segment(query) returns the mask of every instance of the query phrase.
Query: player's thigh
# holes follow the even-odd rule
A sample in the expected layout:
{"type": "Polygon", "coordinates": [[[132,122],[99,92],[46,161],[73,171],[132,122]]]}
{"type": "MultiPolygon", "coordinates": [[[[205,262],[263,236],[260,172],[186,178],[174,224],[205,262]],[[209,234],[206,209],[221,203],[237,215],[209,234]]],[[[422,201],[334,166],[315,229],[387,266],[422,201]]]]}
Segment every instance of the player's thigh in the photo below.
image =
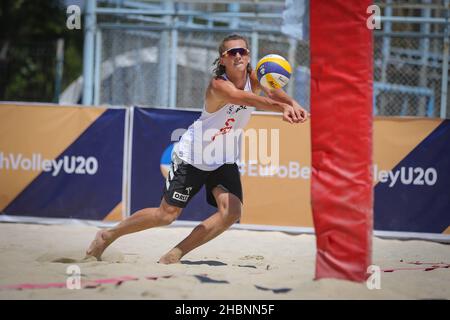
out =
{"type": "Polygon", "coordinates": [[[170,219],[172,221],[176,220],[182,212],[183,208],[172,205],[168,203],[167,202],[164,198],[162,198],[159,209],[162,216],[162,217],[170,219]]]}
{"type": "MultiPolygon", "coordinates": [[[[208,203],[220,209],[224,207],[228,208],[235,209],[239,202],[242,207],[243,199],[243,194],[242,187],[239,170],[236,164],[226,164],[221,167],[210,174],[207,179],[206,184],[207,199],[208,203]],[[229,193],[234,196],[230,198],[229,196],[230,200],[221,200],[220,206],[216,199],[222,193],[221,190],[225,191],[225,193],[229,193]],[[235,197],[236,198],[240,201],[236,201],[235,197]],[[217,187],[220,189],[215,189],[217,187]]],[[[225,199],[228,197],[220,196],[221,199],[223,198],[225,199]]]]}
{"type": "Polygon", "coordinates": [[[242,211],[242,203],[240,199],[235,195],[228,190],[223,187],[224,186],[219,185],[212,189],[212,193],[217,203],[218,211],[225,215],[236,219],[240,218],[242,211]]]}
{"type": "Polygon", "coordinates": [[[197,193],[205,183],[208,173],[194,167],[186,162],[180,160],[177,162],[172,161],[171,166],[166,181],[163,193],[163,198],[168,205],[180,208],[184,208],[197,193]]]}

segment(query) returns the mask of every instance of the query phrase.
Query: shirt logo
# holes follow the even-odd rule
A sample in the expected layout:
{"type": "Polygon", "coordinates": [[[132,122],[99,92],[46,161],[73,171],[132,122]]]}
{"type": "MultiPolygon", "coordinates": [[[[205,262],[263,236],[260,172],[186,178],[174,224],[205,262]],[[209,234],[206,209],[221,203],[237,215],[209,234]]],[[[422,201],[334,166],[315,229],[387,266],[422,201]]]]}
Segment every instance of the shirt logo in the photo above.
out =
{"type": "Polygon", "coordinates": [[[212,137],[212,141],[214,141],[216,137],[220,135],[224,135],[229,132],[232,128],[233,127],[232,123],[236,121],[235,120],[234,118],[229,118],[225,123],[225,125],[212,137]]]}
{"type": "Polygon", "coordinates": [[[242,106],[237,107],[235,111],[235,106],[229,106],[227,112],[227,114],[232,115],[236,114],[240,111],[242,110],[246,110],[247,108],[247,106],[246,106],[240,105],[242,106]]]}

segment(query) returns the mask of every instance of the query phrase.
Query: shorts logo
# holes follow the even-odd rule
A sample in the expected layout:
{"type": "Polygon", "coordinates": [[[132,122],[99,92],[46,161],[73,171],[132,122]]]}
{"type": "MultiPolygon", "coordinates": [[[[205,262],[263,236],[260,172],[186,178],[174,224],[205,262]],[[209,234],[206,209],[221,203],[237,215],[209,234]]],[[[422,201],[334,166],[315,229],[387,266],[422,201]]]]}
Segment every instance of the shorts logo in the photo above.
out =
{"type": "Polygon", "coordinates": [[[186,195],[176,192],[175,191],[172,197],[173,199],[184,202],[188,202],[187,201],[189,197],[189,195],[186,195]]]}

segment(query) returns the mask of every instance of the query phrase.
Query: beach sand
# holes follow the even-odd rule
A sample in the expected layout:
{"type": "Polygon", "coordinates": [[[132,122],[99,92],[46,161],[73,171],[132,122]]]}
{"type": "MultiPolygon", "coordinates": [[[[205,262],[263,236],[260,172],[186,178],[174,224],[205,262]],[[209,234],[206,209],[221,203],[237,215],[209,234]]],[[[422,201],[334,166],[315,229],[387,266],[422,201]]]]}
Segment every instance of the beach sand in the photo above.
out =
{"type": "MultiPolygon", "coordinates": [[[[296,235],[270,231],[251,231],[232,229],[186,255],[179,264],[163,265],[157,263],[159,258],[192,231],[192,227],[172,227],[156,228],[122,237],[108,248],[103,255],[103,261],[83,260],[85,250],[99,228],[80,225],[50,225],[7,223],[0,223],[0,286],[23,284],[67,283],[67,267],[75,265],[81,269],[81,282],[129,276],[135,279],[118,284],[108,283],[92,285],[88,288],[70,290],[66,287],[41,289],[0,289],[0,299],[197,299],[201,300],[218,299],[435,299],[450,299],[450,268],[440,268],[429,271],[419,270],[401,270],[381,273],[380,289],[369,290],[366,284],[332,279],[313,280],[315,264],[315,237],[311,235],[296,235]]],[[[373,263],[382,269],[399,268],[424,268],[429,265],[415,265],[407,263],[417,261],[434,263],[439,262],[450,263],[450,245],[414,240],[409,241],[389,240],[373,238],[373,263]]]]}

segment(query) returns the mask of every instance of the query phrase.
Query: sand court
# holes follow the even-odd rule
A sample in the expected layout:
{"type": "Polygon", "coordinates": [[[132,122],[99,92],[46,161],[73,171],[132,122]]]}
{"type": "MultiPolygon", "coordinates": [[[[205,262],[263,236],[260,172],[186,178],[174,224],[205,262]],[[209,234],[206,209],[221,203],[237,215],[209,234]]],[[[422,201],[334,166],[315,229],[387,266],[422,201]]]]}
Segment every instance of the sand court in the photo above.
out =
{"type": "Polygon", "coordinates": [[[50,225],[7,223],[0,223],[0,299],[245,299],[450,299],[450,246],[445,244],[414,240],[405,241],[374,238],[373,264],[379,266],[382,271],[380,275],[380,289],[369,290],[366,284],[332,279],[313,280],[315,264],[315,237],[311,235],[295,235],[272,231],[254,231],[231,229],[219,237],[189,253],[178,264],[162,265],[157,263],[160,256],[186,236],[193,229],[189,227],[173,227],[157,228],[125,236],[114,243],[105,251],[102,261],[84,258],[84,252],[98,229],[92,226],[72,225],[50,225]],[[82,289],[67,289],[67,280],[73,273],[66,272],[71,265],[79,267],[82,289]]]}

